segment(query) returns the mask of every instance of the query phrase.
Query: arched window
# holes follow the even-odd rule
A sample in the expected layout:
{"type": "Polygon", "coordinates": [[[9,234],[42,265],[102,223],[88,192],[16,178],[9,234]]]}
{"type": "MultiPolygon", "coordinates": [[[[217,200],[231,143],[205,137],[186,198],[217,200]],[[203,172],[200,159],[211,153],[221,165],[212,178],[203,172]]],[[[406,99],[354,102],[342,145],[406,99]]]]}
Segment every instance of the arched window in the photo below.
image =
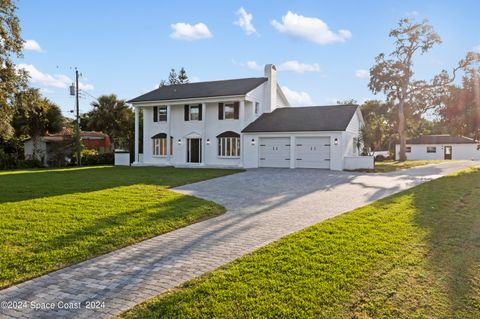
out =
{"type": "MultiPolygon", "coordinates": [[[[152,137],[153,152],[153,156],[167,156],[167,135],[164,133],[160,133],[153,136],[152,137]]],[[[174,137],[170,136],[170,155],[173,155],[173,138],[174,137]]]]}
{"type": "Polygon", "coordinates": [[[218,146],[218,156],[224,158],[236,158],[240,157],[240,136],[238,133],[231,131],[227,131],[222,133],[217,136],[218,146]]]}

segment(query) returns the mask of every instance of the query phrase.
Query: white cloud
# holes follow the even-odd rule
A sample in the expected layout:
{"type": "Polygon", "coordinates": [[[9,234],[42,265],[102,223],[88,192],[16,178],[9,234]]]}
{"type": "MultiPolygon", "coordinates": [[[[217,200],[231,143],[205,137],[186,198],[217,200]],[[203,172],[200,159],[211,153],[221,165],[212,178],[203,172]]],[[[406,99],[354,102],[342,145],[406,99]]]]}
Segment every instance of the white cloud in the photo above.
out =
{"type": "Polygon", "coordinates": [[[473,50],[474,52],[479,53],[480,53],[480,44],[476,46],[473,48],[473,50]]]}
{"type": "Polygon", "coordinates": [[[368,70],[364,69],[359,69],[355,71],[355,76],[358,78],[368,78],[370,76],[370,72],[368,70]]]}
{"type": "Polygon", "coordinates": [[[173,31],[170,35],[171,38],[179,40],[185,40],[190,41],[203,39],[210,38],[213,36],[206,25],[203,23],[198,23],[193,25],[186,23],[176,23],[170,25],[173,31]]]}
{"type": "Polygon", "coordinates": [[[282,23],[274,20],[271,23],[279,32],[284,33],[290,36],[307,40],[322,45],[334,43],[343,42],[350,38],[352,34],[349,30],[340,30],[336,33],[329,29],[328,25],[320,19],[302,16],[288,11],[286,15],[282,17],[282,23]]]}
{"type": "Polygon", "coordinates": [[[279,65],[278,70],[281,71],[289,71],[298,73],[313,72],[320,72],[320,68],[319,64],[316,63],[312,64],[308,64],[302,63],[296,60],[290,60],[292,61],[287,61],[279,65]]]}
{"type": "Polygon", "coordinates": [[[34,40],[26,40],[24,44],[24,50],[28,51],[43,52],[43,51],[38,42],[34,40]]]}
{"type": "Polygon", "coordinates": [[[247,61],[246,64],[245,64],[248,69],[255,70],[261,70],[262,68],[262,66],[257,64],[257,62],[255,61],[247,61]]]}
{"type": "Polygon", "coordinates": [[[256,34],[257,32],[255,28],[252,23],[253,17],[254,16],[250,13],[246,12],[246,11],[242,6],[236,13],[238,17],[238,20],[234,23],[239,26],[244,30],[247,35],[256,34]]]}
{"type": "Polygon", "coordinates": [[[297,91],[289,89],[287,86],[281,86],[282,90],[291,105],[296,106],[305,106],[312,105],[314,104],[310,96],[307,92],[301,91],[297,91]]]}
{"type": "MultiPolygon", "coordinates": [[[[30,64],[18,64],[16,68],[26,70],[30,77],[30,81],[33,83],[48,87],[61,88],[67,88],[74,81],[67,76],[63,74],[49,75],[51,74],[44,73],[37,69],[34,65],[30,64]]],[[[93,90],[94,86],[91,84],[87,84],[80,82],[78,87],[82,90],[93,90]]]]}

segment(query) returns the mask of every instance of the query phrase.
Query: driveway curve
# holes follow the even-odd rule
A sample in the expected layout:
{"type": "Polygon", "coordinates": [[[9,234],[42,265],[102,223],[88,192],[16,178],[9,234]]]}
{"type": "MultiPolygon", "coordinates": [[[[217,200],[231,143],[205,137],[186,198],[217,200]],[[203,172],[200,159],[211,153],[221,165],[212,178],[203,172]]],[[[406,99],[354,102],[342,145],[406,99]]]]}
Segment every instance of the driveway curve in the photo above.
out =
{"type": "Polygon", "coordinates": [[[24,301],[26,306],[16,310],[0,308],[0,318],[108,318],[119,314],[135,305],[205,273],[286,235],[382,198],[425,182],[479,164],[471,161],[459,161],[424,166],[385,174],[369,174],[350,172],[338,172],[308,169],[254,169],[241,173],[183,186],[172,190],[218,202],[226,207],[227,211],[224,215],[197,223],[116,251],[28,281],[0,291],[0,301],[24,301]],[[35,305],[50,303],[56,304],[53,310],[36,310],[31,307],[33,301],[35,305]],[[80,303],[79,309],[59,309],[59,302],[70,304],[80,303]],[[93,301],[93,309],[87,309],[86,304],[93,301]]]}

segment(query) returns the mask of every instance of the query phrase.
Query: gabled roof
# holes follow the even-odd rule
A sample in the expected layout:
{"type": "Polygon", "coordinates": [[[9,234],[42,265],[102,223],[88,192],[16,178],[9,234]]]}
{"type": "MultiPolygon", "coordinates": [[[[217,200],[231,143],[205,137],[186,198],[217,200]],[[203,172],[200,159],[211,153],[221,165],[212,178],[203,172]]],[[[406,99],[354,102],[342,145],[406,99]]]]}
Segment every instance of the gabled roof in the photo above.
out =
{"type": "Polygon", "coordinates": [[[268,80],[265,76],[258,78],[248,78],[214,81],[189,83],[164,86],[147,93],[128,101],[128,103],[151,101],[172,100],[183,99],[200,98],[222,96],[229,96],[244,95],[251,91],[268,80]]]}
{"type": "Polygon", "coordinates": [[[342,131],[346,129],[358,107],[357,105],[334,105],[330,106],[289,107],[279,108],[270,113],[264,113],[256,120],[247,126],[242,132],[282,132],[305,131],[342,131]]]}
{"type": "Polygon", "coordinates": [[[475,140],[467,137],[462,136],[440,135],[424,135],[419,137],[407,140],[406,144],[476,144],[475,140]]]}

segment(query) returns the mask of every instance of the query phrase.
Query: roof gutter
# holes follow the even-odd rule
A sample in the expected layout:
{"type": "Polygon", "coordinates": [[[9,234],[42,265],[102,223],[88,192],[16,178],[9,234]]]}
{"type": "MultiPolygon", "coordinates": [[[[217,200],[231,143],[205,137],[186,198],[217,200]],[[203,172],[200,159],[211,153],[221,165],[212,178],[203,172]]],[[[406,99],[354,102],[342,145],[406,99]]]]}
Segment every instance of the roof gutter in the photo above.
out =
{"type": "Polygon", "coordinates": [[[127,103],[131,103],[134,107],[152,106],[160,104],[167,104],[171,105],[191,103],[200,102],[222,102],[232,100],[245,99],[245,95],[228,95],[224,96],[220,96],[204,97],[192,98],[178,99],[164,100],[142,101],[136,101],[132,102],[127,100],[127,103]]]}

